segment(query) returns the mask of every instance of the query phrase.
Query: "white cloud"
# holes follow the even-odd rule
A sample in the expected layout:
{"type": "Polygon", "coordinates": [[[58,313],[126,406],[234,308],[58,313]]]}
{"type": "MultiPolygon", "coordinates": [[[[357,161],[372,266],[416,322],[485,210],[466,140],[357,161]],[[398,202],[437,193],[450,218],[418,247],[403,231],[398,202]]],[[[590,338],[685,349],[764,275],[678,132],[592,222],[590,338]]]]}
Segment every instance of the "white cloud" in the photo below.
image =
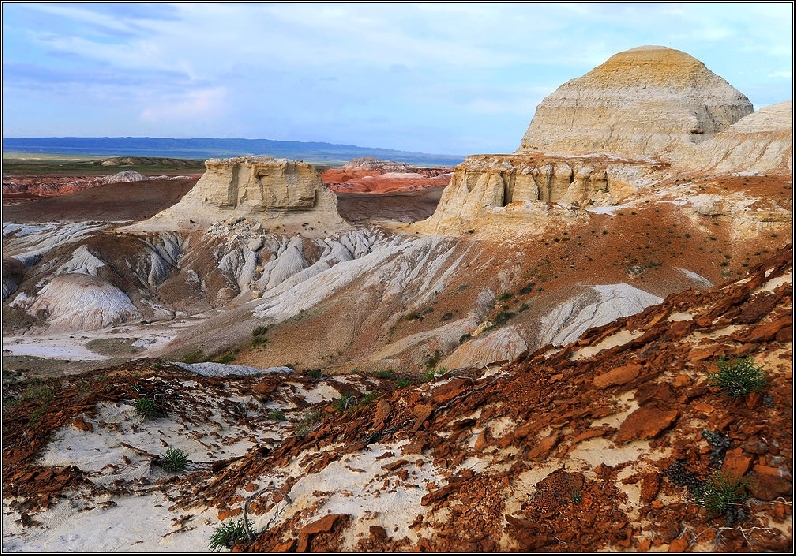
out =
{"type": "Polygon", "coordinates": [[[226,109],[225,101],[226,95],[226,89],[220,86],[219,88],[190,91],[181,96],[174,95],[161,99],[155,104],[143,109],[140,115],[141,121],[149,123],[173,123],[186,122],[202,118],[218,119],[226,109]]]}

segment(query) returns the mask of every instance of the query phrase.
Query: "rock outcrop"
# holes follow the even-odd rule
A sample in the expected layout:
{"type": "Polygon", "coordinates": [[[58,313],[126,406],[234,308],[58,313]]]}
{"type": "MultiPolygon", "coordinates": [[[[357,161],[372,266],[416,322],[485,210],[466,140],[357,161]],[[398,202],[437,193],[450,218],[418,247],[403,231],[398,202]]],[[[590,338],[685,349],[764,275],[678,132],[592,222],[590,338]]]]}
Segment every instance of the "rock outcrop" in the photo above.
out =
{"type": "Polygon", "coordinates": [[[259,157],[239,157],[228,159],[210,159],[206,161],[206,171],[194,187],[175,205],[156,215],[152,219],[127,228],[133,231],[140,230],[181,229],[203,227],[213,222],[230,219],[243,218],[260,221],[265,227],[274,229],[281,227],[287,230],[298,227],[309,228],[308,232],[316,231],[323,234],[349,227],[337,212],[336,196],[325,187],[316,170],[312,165],[302,162],[263,156],[259,157]]]}
{"type": "Polygon", "coordinates": [[[705,174],[792,174],[792,101],[788,101],[754,112],[750,100],[687,53],[659,46],[644,46],[616,54],[595,69],[562,85],[539,105],[518,150],[510,155],[473,155],[457,166],[433,216],[413,227],[423,233],[471,233],[481,229],[510,225],[514,231],[539,232],[559,216],[570,220],[584,215],[583,208],[608,206],[635,201],[658,185],[676,183],[674,179],[698,172],[705,174]]]}
{"type": "Polygon", "coordinates": [[[681,147],[706,141],[753,111],[752,103],[741,93],[695,58],[678,50],[657,46],[643,46],[616,54],[584,76],[570,80],[544,99],[539,106],[522,140],[519,152],[537,151],[575,155],[610,153],[632,158],[654,157],[668,160],[671,152],[681,147]]]}
{"type": "Polygon", "coordinates": [[[455,169],[449,185],[444,191],[434,215],[415,227],[433,233],[463,231],[469,228],[492,224],[534,225],[540,218],[569,211],[551,205],[558,204],[576,208],[592,205],[600,206],[616,204],[635,194],[644,186],[653,184],[665,176],[665,166],[635,163],[601,156],[572,158],[549,156],[538,153],[508,155],[471,155],[455,169]]]}
{"type": "Polygon", "coordinates": [[[743,172],[750,174],[792,174],[793,154],[792,150],[793,134],[793,123],[792,100],[783,102],[762,108],[758,111],[743,118],[723,132],[691,149],[687,149],[677,164],[688,170],[714,174],[723,174],[743,172]]]}

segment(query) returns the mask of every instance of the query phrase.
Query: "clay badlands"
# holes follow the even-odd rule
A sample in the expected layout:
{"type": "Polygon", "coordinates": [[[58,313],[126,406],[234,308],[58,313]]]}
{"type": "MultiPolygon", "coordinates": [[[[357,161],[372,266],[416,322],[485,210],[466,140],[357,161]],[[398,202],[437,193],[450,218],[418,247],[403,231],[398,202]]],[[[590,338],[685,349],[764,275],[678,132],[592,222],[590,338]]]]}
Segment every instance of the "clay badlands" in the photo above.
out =
{"type": "Polygon", "coordinates": [[[119,177],[80,191],[12,204],[6,186],[29,178],[4,175],[3,264],[3,545],[4,551],[436,551],[792,551],[792,101],[755,109],[744,95],[685,52],[649,45],[617,54],[583,76],[565,83],[541,102],[515,153],[472,155],[454,169],[416,169],[368,159],[323,172],[300,161],[260,157],[208,160],[202,177],[119,177]],[[709,379],[723,361],[744,361],[766,373],[764,388],[734,398],[709,379]],[[733,486],[731,503],[717,511],[698,495],[719,478],[733,486]],[[186,455],[185,467],[169,468],[168,450],[186,455]]]}

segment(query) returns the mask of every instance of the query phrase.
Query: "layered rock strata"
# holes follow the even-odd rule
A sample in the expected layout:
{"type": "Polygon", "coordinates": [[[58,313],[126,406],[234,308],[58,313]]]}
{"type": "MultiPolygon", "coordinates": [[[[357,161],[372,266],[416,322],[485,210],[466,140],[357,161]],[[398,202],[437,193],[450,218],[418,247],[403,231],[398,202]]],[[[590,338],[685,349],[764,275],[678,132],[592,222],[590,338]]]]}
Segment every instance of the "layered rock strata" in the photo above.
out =
{"type": "Polygon", "coordinates": [[[752,174],[792,174],[793,154],[792,150],[793,134],[793,123],[792,100],[782,102],[762,108],[758,111],[743,118],[723,132],[691,149],[687,148],[677,164],[685,169],[715,174],[746,172],[752,174]]]}
{"type": "Polygon", "coordinates": [[[238,157],[227,159],[210,159],[206,161],[206,171],[194,187],[178,203],[149,220],[129,228],[143,230],[192,228],[227,219],[242,218],[259,221],[268,228],[283,227],[287,229],[297,226],[307,228],[323,233],[348,228],[347,223],[338,215],[336,195],[325,187],[316,169],[311,165],[303,162],[269,157],[238,157]]]}
{"type": "Polygon", "coordinates": [[[589,205],[613,205],[636,193],[641,186],[654,183],[665,175],[665,167],[596,156],[569,158],[549,156],[536,153],[509,155],[475,155],[469,157],[455,169],[449,185],[444,191],[435,213],[417,227],[432,233],[461,230],[468,227],[489,224],[496,219],[502,222],[529,223],[541,216],[548,216],[557,209],[549,204],[557,204],[577,208],[589,205]]]}
{"type": "Polygon", "coordinates": [[[657,46],[643,46],[616,54],[584,76],[570,80],[544,99],[539,106],[521,142],[519,152],[537,151],[575,155],[595,153],[610,153],[633,158],[653,157],[671,161],[671,153],[684,145],[697,144],[709,139],[753,111],[752,103],[741,93],[695,58],[678,50],[657,46]]]}

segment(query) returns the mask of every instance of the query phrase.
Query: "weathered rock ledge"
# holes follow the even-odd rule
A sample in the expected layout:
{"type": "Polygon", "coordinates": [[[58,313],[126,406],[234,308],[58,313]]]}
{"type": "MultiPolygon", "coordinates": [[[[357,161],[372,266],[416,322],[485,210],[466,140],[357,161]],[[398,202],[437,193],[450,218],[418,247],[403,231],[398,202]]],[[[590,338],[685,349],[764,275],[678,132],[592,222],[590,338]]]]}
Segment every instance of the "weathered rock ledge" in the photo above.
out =
{"type": "Polygon", "coordinates": [[[308,163],[262,156],[258,157],[247,156],[227,159],[210,159],[206,161],[206,171],[194,187],[175,205],[159,213],[149,220],[127,227],[129,231],[197,229],[217,221],[241,218],[259,221],[268,229],[280,228],[287,232],[302,229],[323,235],[351,227],[338,214],[336,196],[323,183],[316,169],[308,163]]]}

